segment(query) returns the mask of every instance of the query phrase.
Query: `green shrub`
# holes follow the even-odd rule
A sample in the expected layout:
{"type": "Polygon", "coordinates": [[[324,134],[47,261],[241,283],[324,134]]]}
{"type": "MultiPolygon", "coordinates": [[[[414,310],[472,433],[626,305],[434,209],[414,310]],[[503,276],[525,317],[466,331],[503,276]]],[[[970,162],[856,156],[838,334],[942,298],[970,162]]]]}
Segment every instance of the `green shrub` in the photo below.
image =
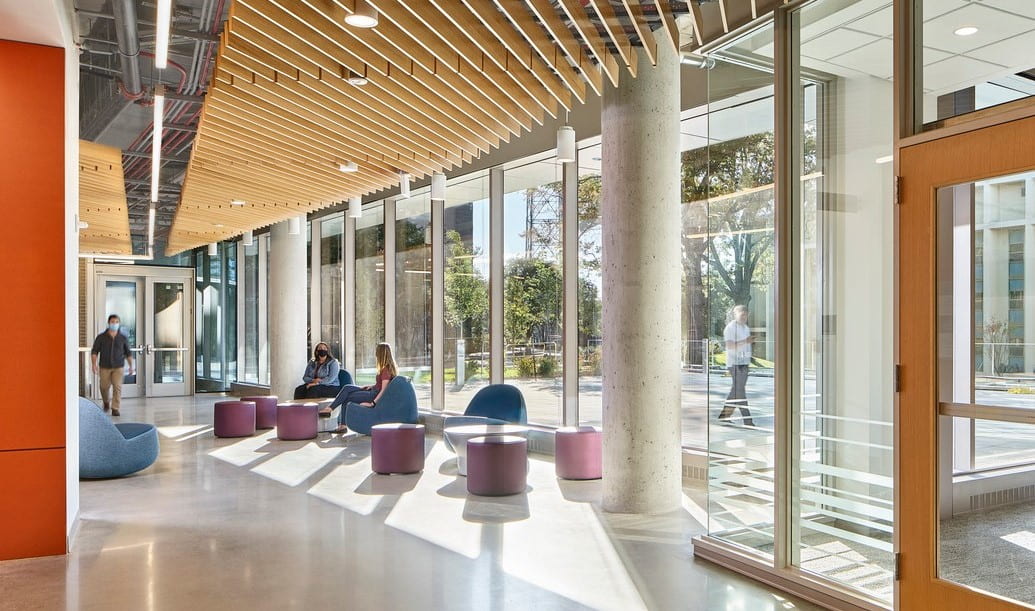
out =
{"type": "Polygon", "coordinates": [[[534,357],[528,356],[518,358],[515,362],[520,377],[534,377],[536,373],[536,361],[534,357]]]}
{"type": "Polygon", "coordinates": [[[1016,387],[1011,387],[1008,391],[1009,394],[1024,394],[1026,395],[1031,394],[1035,394],[1035,388],[1029,387],[1018,386],[1016,387]]]}
{"type": "Polygon", "coordinates": [[[538,374],[543,377],[553,377],[559,369],[557,359],[550,356],[544,356],[537,359],[538,370],[538,374]]]}

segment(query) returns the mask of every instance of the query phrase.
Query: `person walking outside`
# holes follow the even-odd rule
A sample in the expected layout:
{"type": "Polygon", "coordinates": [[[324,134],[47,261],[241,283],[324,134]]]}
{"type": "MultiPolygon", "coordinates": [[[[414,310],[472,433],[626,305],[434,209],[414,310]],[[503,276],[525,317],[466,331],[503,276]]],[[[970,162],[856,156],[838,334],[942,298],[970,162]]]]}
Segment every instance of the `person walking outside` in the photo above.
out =
{"type": "Polygon", "coordinates": [[[119,416],[124,369],[128,362],[129,375],[134,375],[135,371],[132,357],[127,338],[120,330],[120,318],[112,313],[108,318],[108,328],[95,338],[91,352],[92,369],[93,373],[99,375],[101,396],[103,401],[103,408],[105,412],[111,411],[112,416],[119,416]],[[109,401],[109,388],[111,392],[111,397],[109,401]]]}
{"type": "Polygon", "coordinates": [[[747,426],[754,426],[746,396],[746,388],[749,366],[752,356],[752,346],[754,339],[747,324],[748,312],[747,307],[743,305],[735,305],[732,311],[732,319],[726,326],[724,330],[724,336],[726,351],[726,363],[732,379],[732,385],[723,407],[718,417],[719,422],[730,422],[734,409],[739,409],[742,415],[743,424],[747,426]]]}

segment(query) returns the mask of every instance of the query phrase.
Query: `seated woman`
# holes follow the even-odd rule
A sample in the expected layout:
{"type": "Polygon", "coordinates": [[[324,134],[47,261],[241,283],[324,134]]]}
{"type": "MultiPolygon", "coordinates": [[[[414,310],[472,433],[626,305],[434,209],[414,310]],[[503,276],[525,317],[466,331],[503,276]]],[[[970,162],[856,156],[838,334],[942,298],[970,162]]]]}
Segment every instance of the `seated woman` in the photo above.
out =
{"type": "MultiPolygon", "coordinates": [[[[366,386],[346,385],[341,388],[330,408],[331,409],[340,405],[344,406],[350,403],[356,403],[366,406],[373,407],[381,396],[388,384],[399,372],[389,343],[381,343],[376,346],[375,355],[378,372],[375,384],[366,386]]],[[[346,409],[342,408],[339,415],[339,425],[337,432],[342,433],[346,432],[345,421],[346,409]]]]}
{"type": "Polygon", "coordinates": [[[308,363],[303,376],[304,384],[294,388],[294,399],[323,398],[335,397],[338,393],[340,388],[339,381],[339,374],[340,366],[338,362],[330,353],[329,345],[321,341],[314,348],[313,358],[308,363]]]}

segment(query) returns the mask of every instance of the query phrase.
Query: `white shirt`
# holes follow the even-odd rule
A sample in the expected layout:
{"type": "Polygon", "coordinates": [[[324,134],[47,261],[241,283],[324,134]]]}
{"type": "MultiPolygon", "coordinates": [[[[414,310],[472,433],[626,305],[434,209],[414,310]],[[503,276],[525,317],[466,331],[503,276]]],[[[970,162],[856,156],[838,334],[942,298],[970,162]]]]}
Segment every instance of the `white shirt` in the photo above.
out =
{"type": "Polygon", "coordinates": [[[745,341],[751,334],[749,327],[745,324],[734,320],[727,324],[724,330],[724,338],[727,343],[726,360],[728,366],[739,365],[749,365],[752,355],[752,348],[751,344],[745,341]],[[735,345],[734,349],[729,349],[728,345],[732,341],[735,345]]]}

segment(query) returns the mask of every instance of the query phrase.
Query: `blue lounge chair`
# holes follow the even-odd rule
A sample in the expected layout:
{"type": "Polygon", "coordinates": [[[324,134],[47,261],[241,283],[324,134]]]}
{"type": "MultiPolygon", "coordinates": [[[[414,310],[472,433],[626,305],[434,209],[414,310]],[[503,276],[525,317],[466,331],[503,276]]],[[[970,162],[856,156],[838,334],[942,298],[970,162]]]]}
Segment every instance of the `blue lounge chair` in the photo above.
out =
{"type": "Polygon", "coordinates": [[[158,459],[159,443],[155,426],[142,423],[124,423],[114,424],[97,405],[85,398],[79,398],[79,435],[80,479],[98,479],[122,477],[142,470],[152,465],[158,459]]]}

